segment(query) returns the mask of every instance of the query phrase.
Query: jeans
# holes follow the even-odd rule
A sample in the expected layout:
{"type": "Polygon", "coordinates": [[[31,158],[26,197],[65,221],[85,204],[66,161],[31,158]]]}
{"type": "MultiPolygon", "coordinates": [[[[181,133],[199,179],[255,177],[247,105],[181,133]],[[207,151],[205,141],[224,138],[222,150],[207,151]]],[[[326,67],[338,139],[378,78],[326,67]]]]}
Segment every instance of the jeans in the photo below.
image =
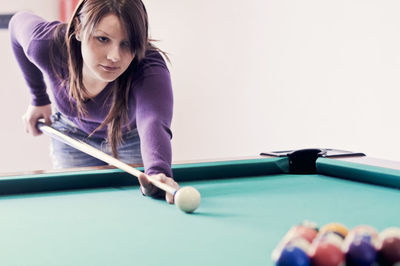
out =
{"type": "MultiPolygon", "coordinates": [[[[108,164],[74,148],[56,139],[52,138],[51,141],[51,155],[52,163],[54,168],[69,168],[91,166],[97,166],[106,165],[108,164]]],[[[93,137],[88,138],[88,134],[79,129],[75,124],[64,117],[61,113],[58,112],[52,115],[52,127],[59,131],[72,137],[75,139],[83,141],[92,146],[110,155],[112,154],[111,147],[105,138],[93,137]]],[[[129,164],[143,164],[140,149],[140,141],[137,129],[133,129],[124,135],[122,144],[117,147],[119,160],[129,164]]]]}

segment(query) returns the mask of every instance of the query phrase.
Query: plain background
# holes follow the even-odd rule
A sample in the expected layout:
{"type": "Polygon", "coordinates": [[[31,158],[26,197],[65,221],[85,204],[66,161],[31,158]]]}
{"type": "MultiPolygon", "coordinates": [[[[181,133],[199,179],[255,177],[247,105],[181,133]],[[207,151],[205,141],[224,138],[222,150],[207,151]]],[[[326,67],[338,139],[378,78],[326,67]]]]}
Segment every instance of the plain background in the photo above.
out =
{"type": "MultiPolygon", "coordinates": [[[[175,110],[172,128],[174,135],[172,143],[175,161],[255,155],[263,151],[320,147],[344,149],[363,152],[370,156],[400,161],[398,116],[399,112],[400,32],[400,1],[344,0],[329,1],[323,0],[253,0],[243,1],[231,0],[205,1],[183,0],[145,0],[149,15],[151,33],[160,48],[168,52],[172,63],[170,67],[175,95],[175,110]]],[[[28,90],[12,54],[7,30],[0,30],[0,75],[2,86],[0,93],[1,138],[0,171],[5,172],[50,168],[48,137],[32,137],[25,134],[22,126],[21,117],[30,101],[28,90]]],[[[50,20],[58,18],[58,1],[52,0],[8,1],[0,0],[0,13],[8,13],[22,10],[30,10],[50,20]]]]}

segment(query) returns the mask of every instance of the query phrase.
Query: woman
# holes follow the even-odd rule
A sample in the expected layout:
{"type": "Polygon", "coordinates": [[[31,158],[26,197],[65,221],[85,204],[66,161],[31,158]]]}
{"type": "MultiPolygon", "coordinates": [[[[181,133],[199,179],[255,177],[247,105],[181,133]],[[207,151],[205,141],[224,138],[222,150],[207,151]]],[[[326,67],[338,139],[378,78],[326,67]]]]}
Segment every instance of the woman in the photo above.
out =
{"type": "MultiPolygon", "coordinates": [[[[115,156],[126,163],[143,163],[146,173],[176,188],[180,187],[171,177],[171,125],[173,100],[170,77],[166,64],[158,49],[149,41],[147,13],[141,0],[81,0],[75,10],[69,23],[48,22],[33,14],[26,12],[20,12],[13,16],[9,26],[13,50],[32,95],[32,102],[23,117],[27,132],[33,135],[41,135],[36,126],[38,119],[43,119],[57,129],[115,156]],[[52,93],[53,107],[47,91],[43,76],[47,76],[52,93]],[[52,109],[56,110],[52,116],[52,109]]],[[[53,165],[59,168],[104,165],[102,161],[96,159],[56,140],[52,140],[52,155],[53,165]]],[[[143,194],[158,197],[164,193],[150,183],[145,175],[140,175],[139,180],[143,194]]],[[[173,195],[166,193],[166,200],[173,204],[173,195]]]]}

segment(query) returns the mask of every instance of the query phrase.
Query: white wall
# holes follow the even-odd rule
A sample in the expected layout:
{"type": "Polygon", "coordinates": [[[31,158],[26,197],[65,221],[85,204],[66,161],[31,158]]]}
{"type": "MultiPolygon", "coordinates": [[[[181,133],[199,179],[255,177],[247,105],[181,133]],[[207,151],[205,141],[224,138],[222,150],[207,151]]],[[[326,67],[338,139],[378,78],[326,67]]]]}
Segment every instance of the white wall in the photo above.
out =
{"type": "MultiPolygon", "coordinates": [[[[293,0],[251,0],[247,1],[225,0],[212,1],[174,0],[144,0],[149,13],[152,37],[160,40],[159,46],[169,53],[172,62],[171,69],[175,95],[174,136],[173,140],[174,160],[180,160],[257,155],[260,151],[312,147],[325,147],[346,149],[364,152],[371,156],[396,160],[400,160],[398,135],[400,130],[397,120],[398,114],[400,59],[400,18],[397,13],[400,8],[399,1],[345,0],[330,1],[312,0],[297,1],[293,0]]],[[[3,124],[0,137],[3,141],[3,148],[0,154],[0,172],[49,168],[47,137],[34,138],[27,136],[23,132],[20,118],[29,100],[26,87],[18,68],[12,57],[6,30],[0,30],[0,50],[2,54],[0,72],[3,88],[0,92],[0,114],[3,124]]],[[[56,0],[15,1],[11,3],[0,0],[0,13],[16,10],[24,6],[51,19],[57,15],[56,0]]]]}
{"type": "MultiPolygon", "coordinates": [[[[28,89],[12,53],[8,31],[3,29],[0,32],[0,78],[1,82],[0,97],[0,117],[1,121],[0,138],[1,142],[0,159],[0,172],[23,171],[27,170],[46,169],[52,168],[49,158],[49,139],[46,137],[35,138],[25,133],[21,118],[27,107],[30,102],[28,89]]],[[[16,0],[10,1],[0,0],[0,13],[13,13],[19,10],[29,10],[49,19],[55,19],[58,13],[57,6],[57,1],[52,0],[28,1],[16,0]]]]}
{"type": "Polygon", "coordinates": [[[362,151],[371,156],[400,160],[398,136],[400,132],[398,121],[399,107],[398,103],[400,82],[400,32],[399,1],[345,0],[330,1],[312,0],[298,1],[294,0],[272,1],[259,0],[243,1],[221,0],[190,1],[178,0],[161,1],[147,0],[153,36],[162,40],[160,46],[170,53],[173,60],[172,70],[176,103],[174,126],[175,159],[180,159],[251,155],[267,150],[313,147],[328,147],[362,151]]]}

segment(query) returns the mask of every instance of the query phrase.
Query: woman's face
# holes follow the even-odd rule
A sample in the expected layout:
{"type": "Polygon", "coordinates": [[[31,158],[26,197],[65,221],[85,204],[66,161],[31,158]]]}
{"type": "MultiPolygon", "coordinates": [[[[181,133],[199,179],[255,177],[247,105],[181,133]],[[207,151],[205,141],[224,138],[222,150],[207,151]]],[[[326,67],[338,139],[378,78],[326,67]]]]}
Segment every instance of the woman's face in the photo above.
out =
{"type": "Polygon", "coordinates": [[[128,34],[117,16],[113,14],[109,14],[102,18],[94,30],[93,34],[88,34],[82,35],[82,31],[77,34],[77,39],[81,40],[81,51],[83,59],[83,79],[92,83],[104,82],[107,83],[115,80],[125,71],[133,60],[134,56],[130,49],[131,45],[129,41],[128,34]]]}

